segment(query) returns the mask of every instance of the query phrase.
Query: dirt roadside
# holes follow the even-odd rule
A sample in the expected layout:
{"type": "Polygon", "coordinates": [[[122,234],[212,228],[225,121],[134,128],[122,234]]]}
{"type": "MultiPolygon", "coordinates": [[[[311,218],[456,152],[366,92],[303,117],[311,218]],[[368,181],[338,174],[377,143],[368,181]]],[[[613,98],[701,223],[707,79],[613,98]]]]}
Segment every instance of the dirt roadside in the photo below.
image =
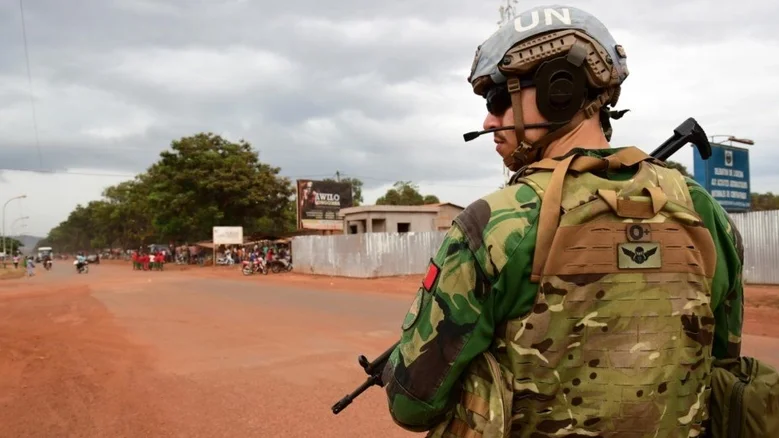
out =
{"type": "MultiPolygon", "coordinates": [[[[383,330],[382,323],[359,317],[361,301],[372,295],[387,307],[376,312],[402,312],[421,282],[421,276],[370,280],[306,276],[293,273],[245,277],[236,269],[169,267],[165,272],[133,272],[129,265],[108,262],[95,267],[86,275],[75,275],[66,265],[57,265],[51,272],[40,271],[31,279],[0,281],[0,420],[4,436],[50,437],[55,436],[105,437],[176,436],[395,437],[418,436],[398,429],[388,416],[382,390],[372,390],[338,417],[329,413],[329,406],[365,378],[355,361],[358,351],[373,357],[391,342],[398,331],[394,320],[383,330]],[[334,291],[323,300],[339,299],[338,312],[295,311],[276,300],[266,307],[266,297],[289,292],[285,287],[305,291],[334,291]],[[235,291],[209,290],[214,286],[234,287],[235,291]]],[[[779,351],[779,288],[749,287],[746,292],[745,355],[779,351]]]]}

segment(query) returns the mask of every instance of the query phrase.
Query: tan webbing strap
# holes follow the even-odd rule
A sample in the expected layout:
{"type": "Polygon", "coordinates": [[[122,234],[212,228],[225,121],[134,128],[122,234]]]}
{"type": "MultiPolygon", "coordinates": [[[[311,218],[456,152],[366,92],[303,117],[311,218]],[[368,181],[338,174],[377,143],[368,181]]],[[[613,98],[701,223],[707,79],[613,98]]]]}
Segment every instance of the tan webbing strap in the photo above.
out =
{"type": "Polygon", "coordinates": [[[618,161],[622,166],[629,167],[633,166],[643,161],[652,160],[652,157],[636,147],[632,146],[620,150],[616,153],[605,158],[610,161],[618,161]]]}
{"type": "Polygon", "coordinates": [[[655,214],[659,213],[668,201],[668,197],[661,187],[647,187],[643,190],[648,193],[652,201],[652,207],[655,214]]]}
{"type": "Polygon", "coordinates": [[[470,428],[468,424],[461,420],[457,418],[452,418],[448,427],[447,426],[447,431],[453,435],[459,438],[481,438],[482,434],[470,428]]]}
{"type": "Polygon", "coordinates": [[[463,395],[463,406],[467,409],[487,419],[489,418],[489,404],[486,400],[476,395],[466,391],[463,395]]]}
{"type": "Polygon", "coordinates": [[[614,163],[606,159],[588,156],[581,156],[571,165],[570,169],[580,173],[584,172],[600,170],[604,170],[607,168],[614,168],[614,163]]]}
{"type": "Polygon", "coordinates": [[[664,207],[667,202],[667,196],[657,187],[643,189],[649,193],[651,203],[628,199],[619,198],[614,190],[598,189],[598,194],[614,212],[617,216],[625,218],[648,219],[653,218],[664,207]]]}
{"type": "Polygon", "coordinates": [[[570,165],[577,155],[571,155],[559,163],[552,173],[541,207],[531,279],[532,283],[540,280],[543,268],[546,262],[555,233],[559,223],[563,186],[564,180],[570,165]]]}
{"type": "Polygon", "coordinates": [[[618,203],[617,195],[614,190],[598,189],[597,193],[616,214],[619,210],[618,203]]]}
{"type": "Polygon", "coordinates": [[[550,170],[554,170],[561,161],[551,158],[545,158],[541,160],[533,163],[527,166],[530,169],[550,170]]]}
{"type": "MultiPolygon", "coordinates": [[[[571,164],[570,169],[579,172],[610,169],[614,170],[623,167],[630,167],[635,165],[642,161],[652,158],[639,149],[634,147],[628,147],[617,152],[605,158],[601,158],[588,156],[581,156],[571,164]]],[[[553,170],[561,162],[549,157],[527,166],[532,169],[553,170]]]]}
{"type": "Polygon", "coordinates": [[[521,96],[520,92],[521,90],[519,78],[513,77],[507,80],[507,89],[510,94],[513,109],[515,130],[517,132],[524,132],[524,127],[523,114],[521,110],[522,106],[521,101],[521,96]]]}

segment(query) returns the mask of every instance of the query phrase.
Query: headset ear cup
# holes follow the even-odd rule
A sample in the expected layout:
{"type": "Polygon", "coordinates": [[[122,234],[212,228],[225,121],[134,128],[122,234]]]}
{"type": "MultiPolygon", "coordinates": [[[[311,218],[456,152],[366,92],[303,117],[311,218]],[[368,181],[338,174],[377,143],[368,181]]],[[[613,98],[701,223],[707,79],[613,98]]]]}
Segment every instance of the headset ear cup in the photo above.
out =
{"type": "Polygon", "coordinates": [[[563,56],[546,62],[539,67],[534,76],[534,81],[536,85],[536,104],[541,114],[550,122],[565,122],[571,119],[582,107],[586,99],[587,90],[585,73],[583,68],[574,66],[563,56]]]}

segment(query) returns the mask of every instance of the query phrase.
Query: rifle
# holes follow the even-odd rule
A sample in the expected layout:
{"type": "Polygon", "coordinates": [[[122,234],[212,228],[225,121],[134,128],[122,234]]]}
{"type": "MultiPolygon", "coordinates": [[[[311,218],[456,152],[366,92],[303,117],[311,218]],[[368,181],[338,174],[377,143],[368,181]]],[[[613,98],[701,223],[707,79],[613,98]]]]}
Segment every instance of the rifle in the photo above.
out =
{"type": "Polygon", "coordinates": [[[358,362],[369,376],[363,384],[362,384],[351,393],[345,396],[334,405],[331,408],[334,414],[337,414],[347,407],[357,397],[363,392],[372,386],[376,385],[382,388],[385,383],[381,379],[381,374],[391,354],[400,343],[397,342],[389,348],[372,362],[369,362],[367,358],[363,355],[358,356],[358,362]]]}
{"type": "MultiPolygon", "coordinates": [[[[712,153],[711,146],[707,136],[702,128],[694,118],[688,118],[674,130],[674,134],[649,155],[664,162],[687,143],[692,143],[698,150],[703,159],[708,159],[712,153]]],[[[368,377],[365,382],[358,387],[351,393],[345,396],[331,407],[333,414],[338,414],[349,405],[368,388],[375,386],[384,387],[385,383],[381,378],[381,374],[391,354],[400,342],[396,343],[370,363],[364,355],[358,356],[358,363],[362,366],[368,377]]]]}

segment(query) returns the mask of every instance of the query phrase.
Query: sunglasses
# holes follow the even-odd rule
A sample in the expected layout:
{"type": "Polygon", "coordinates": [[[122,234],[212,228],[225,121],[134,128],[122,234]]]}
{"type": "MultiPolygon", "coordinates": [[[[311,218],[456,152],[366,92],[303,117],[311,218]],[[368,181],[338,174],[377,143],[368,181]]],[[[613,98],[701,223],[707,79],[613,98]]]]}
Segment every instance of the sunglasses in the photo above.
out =
{"type": "MultiPolygon", "coordinates": [[[[502,116],[511,106],[511,96],[505,83],[491,87],[485,94],[486,106],[489,113],[495,116],[502,116]]],[[[520,88],[529,88],[534,86],[533,80],[524,78],[520,80],[520,88]]]]}
{"type": "Polygon", "coordinates": [[[498,117],[503,115],[511,105],[511,97],[506,86],[502,86],[495,86],[488,90],[485,95],[486,103],[486,107],[489,113],[498,117]]]}

